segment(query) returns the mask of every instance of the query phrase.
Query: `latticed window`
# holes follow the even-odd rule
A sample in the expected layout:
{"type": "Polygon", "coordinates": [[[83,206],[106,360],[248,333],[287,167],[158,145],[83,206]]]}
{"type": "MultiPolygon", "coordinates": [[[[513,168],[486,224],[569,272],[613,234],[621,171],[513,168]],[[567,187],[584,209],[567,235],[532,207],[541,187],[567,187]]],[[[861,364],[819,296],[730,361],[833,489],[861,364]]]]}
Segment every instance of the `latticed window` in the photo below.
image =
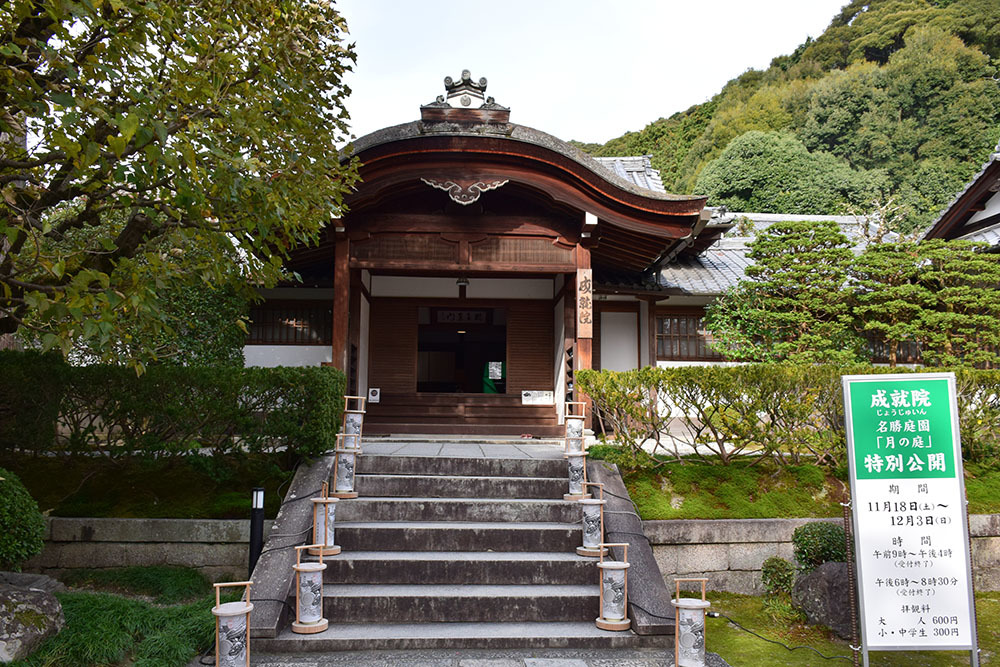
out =
{"type": "Polygon", "coordinates": [[[251,307],[251,323],[248,344],[269,345],[332,345],[332,303],[317,301],[267,301],[251,307]]]}
{"type": "Polygon", "coordinates": [[[713,338],[704,328],[704,312],[701,308],[681,311],[661,311],[656,318],[656,332],[657,358],[661,360],[681,360],[702,361],[723,360],[722,356],[710,347],[713,338]]]}

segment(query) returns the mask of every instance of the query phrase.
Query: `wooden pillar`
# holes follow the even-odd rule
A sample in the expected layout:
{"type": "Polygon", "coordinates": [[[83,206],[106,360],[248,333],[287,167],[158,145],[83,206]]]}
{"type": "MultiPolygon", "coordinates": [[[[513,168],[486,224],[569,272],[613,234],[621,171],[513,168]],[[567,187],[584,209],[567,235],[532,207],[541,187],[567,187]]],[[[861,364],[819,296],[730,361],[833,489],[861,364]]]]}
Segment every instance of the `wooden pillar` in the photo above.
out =
{"type": "MultiPolygon", "coordinates": [[[[593,296],[592,282],[587,294],[581,295],[579,281],[581,270],[585,270],[589,275],[591,266],[590,250],[581,246],[577,246],[577,289],[575,293],[575,310],[577,315],[576,338],[576,352],[574,356],[574,375],[580,370],[592,368],[593,347],[592,328],[592,318],[595,311],[592,300],[593,296]],[[582,307],[588,304],[581,304],[581,298],[590,300],[589,307],[591,318],[591,327],[584,327],[580,319],[582,307]]],[[[587,418],[585,424],[587,428],[592,428],[592,403],[582,395],[578,383],[574,382],[574,396],[577,401],[586,401],[588,405],[586,410],[587,418]]]]}
{"type": "Polygon", "coordinates": [[[349,269],[349,240],[345,235],[338,238],[335,245],[333,323],[332,340],[332,365],[348,373],[348,352],[350,309],[350,289],[351,277],[349,269]]]}
{"type": "Polygon", "coordinates": [[[656,297],[647,298],[648,332],[648,348],[649,352],[648,357],[647,364],[655,367],[657,363],[656,318],[656,297]]]}

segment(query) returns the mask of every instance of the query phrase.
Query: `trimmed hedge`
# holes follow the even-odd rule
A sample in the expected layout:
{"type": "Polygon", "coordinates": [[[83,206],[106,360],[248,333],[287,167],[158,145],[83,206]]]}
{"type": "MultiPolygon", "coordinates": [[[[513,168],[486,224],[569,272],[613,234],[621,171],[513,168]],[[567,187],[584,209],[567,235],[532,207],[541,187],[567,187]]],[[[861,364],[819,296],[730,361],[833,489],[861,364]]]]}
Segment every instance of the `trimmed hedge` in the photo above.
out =
{"type": "MultiPolygon", "coordinates": [[[[845,434],[841,374],[908,372],[904,370],[865,366],[840,367],[827,365],[750,364],[730,367],[720,366],[665,368],[650,367],[624,372],[584,370],[576,372],[577,385],[592,399],[605,430],[613,432],[621,445],[635,450],[647,441],[657,442],[660,453],[680,458],[678,445],[693,442],[702,458],[727,464],[744,455],[769,456],[781,463],[800,464],[804,458],[837,467],[845,464],[845,434]],[[675,433],[667,428],[673,421],[675,433]],[[683,433],[675,434],[678,423],[683,433]]],[[[996,460],[1000,453],[1000,370],[955,369],[963,454],[968,461],[996,460]]]]}
{"type": "Polygon", "coordinates": [[[792,539],[794,556],[799,565],[800,571],[809,572],[826,562],[841,562],[846,561],[846,540],[844,528],[841,524],[826,522],[814,522],[800,526],[793,531],[792,539]]]}
{"type": "Polygon", "coordinates": [[[238,451],[253,452],[287,449],[291,455],[311,456],[334,449],[343,405],[345,378],[341,371],[326,367],[294,367],[260,368],[151,366],[140,377],[130,368],[115,366],[74,367],[33,353],[0,352],[0,366],[5,369],[0,381],[0,403],[17,406],[0,427],[0,451],[104,452],[111,456],[134,455],[179,455],[207,448],[216,456],[238,451]]]}
{"type": "Polygon", "coordinates": [[[43,547],[44,519],[36,503],[18,477],[10,471],[0,468],[0,570],[10,570],[19,571],[21,564],[41,551],[43,547]]]}

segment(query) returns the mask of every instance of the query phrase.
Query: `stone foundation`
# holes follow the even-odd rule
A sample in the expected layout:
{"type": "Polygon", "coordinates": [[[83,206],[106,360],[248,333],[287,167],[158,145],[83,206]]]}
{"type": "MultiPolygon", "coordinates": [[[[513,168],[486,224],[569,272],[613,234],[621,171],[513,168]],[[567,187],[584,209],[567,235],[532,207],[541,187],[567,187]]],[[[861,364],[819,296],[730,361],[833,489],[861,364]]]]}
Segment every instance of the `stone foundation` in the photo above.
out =
{"type": "MultiPolygon", "coordinates": [[[[655,559],[669,587],[674,577],[708,577],[708,589],[746,594],[762,594],[761,569],[764,560],[772,556],[778,556],[794,562],[791,539],[794,529],[808,522],[820,520],[840,522],[840,519],[747,519],[743,520],[700,520],[644,521],[643,526],[652,546],[655,559]]],[[[970,516],[974,584],[977,591],[1000,591],[1000,514],[970,516]]]]}

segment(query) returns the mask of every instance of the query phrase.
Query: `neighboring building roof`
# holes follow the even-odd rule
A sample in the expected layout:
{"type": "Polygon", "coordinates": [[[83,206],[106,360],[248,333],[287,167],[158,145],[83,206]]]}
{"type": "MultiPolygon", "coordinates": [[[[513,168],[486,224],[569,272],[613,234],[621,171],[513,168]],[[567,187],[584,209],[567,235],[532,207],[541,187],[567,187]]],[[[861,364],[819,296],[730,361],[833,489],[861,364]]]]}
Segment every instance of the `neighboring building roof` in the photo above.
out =
{"type": "Polygon", "coordinates": [[[620,177],[631,182],[638,187],[663,193],[667,192],[660,177],[659,170],[653,169],[651,163],[651,154],[641,156],[603,157],[594,157],[597,162],[610,171],[620,177]]]}
{"type": "Polygon", "coordinates": [[[659,284],[666,288],[675,288],[692,295],[719,295],[745,278],[745,270],[751,263],[747,256],[747,248],[743,239],[723,239],[698,256],[681,255],[672,263],[661,270],[659,284]]]}
{"type": "Polygon", "coordinates": [[[730,234],[741,234],[739,223],[741,218],[751,221],[752,227],[749,234],[723,237],[697,256],[682,254],[661,270],[659,284],[665,288],[675,288],[691,295],[719,295],[745,278],[745,269],[752,263],[748,256],[748,243],[753,240],[756,234],[773,224],[785,221],[834,221],[847,238],[859,246],[865,241],[857,229],[865,221],[851,216],[798,215],[745,212],[730,212],[720,209],[713,212],[713,220],[735,225],[730,234]]]}
{"type": "Polygon", "coordinates": [[[948,205],[922,235],[925,238],[961,239],[985,241],[998,245],[997,228],[1000,224],[1000,144],[998,144],[985,164],[966,186],[948,205]]]}

